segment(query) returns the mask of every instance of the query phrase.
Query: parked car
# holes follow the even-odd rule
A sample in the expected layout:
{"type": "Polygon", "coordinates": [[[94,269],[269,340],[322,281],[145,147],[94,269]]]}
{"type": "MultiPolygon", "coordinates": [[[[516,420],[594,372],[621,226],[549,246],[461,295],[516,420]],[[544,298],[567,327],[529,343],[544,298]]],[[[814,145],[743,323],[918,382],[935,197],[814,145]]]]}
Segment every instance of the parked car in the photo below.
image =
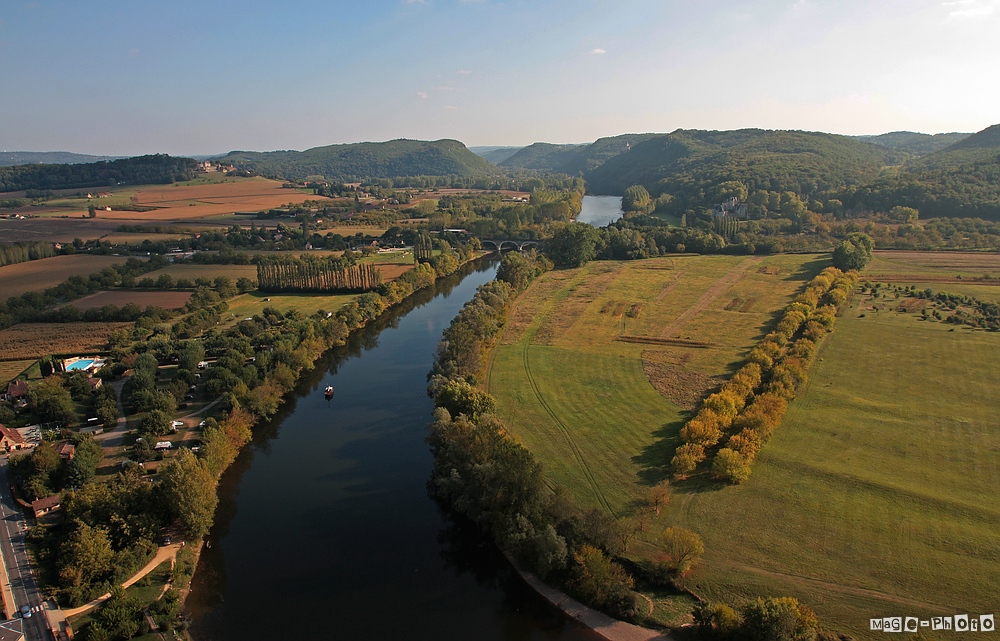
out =
{"type": "Polygon", "coordinates": [[[31,618],[32,614],[31,609],[29,605],[25,605],[21,607],[20,613],[23,618],[31,618]]]}

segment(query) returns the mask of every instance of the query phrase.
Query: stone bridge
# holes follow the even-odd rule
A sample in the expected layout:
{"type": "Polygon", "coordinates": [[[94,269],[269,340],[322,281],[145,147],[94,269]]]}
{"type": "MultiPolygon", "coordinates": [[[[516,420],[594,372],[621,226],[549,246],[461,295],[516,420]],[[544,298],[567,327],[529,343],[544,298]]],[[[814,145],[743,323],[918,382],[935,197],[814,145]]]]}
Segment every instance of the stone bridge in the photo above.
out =
{"type": "Polygon", "coordinates": [[[496,251],[501,252],[507,249],[515,249],[521,251],[528,246],[533,246],[539,249],[543,242],[539,240],[524,240],[502,239],[480,239],[484,249],[487,249],[487,245],[492,245],[496,251]]]}

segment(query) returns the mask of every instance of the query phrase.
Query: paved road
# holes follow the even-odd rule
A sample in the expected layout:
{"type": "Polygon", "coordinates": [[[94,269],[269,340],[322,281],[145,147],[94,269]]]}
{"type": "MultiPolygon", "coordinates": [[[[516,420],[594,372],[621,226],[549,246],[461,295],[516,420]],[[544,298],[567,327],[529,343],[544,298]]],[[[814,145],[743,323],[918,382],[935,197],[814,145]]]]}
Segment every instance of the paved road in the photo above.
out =
{"type": "Polygon", "coordinates": [[[27,604],[32,608],[32,617],[23,621],[24,637],[31,641],[52,641],[53,637],[48,628],[43,605],[43,600],[38,589],[38,584],[27,555],[25,536],[28,525],[22,513],[11,498],[7,461],[6,457],[0,457],[0,535],[0,547],[7,568],[13,594],[18,609],[27,604]]]}

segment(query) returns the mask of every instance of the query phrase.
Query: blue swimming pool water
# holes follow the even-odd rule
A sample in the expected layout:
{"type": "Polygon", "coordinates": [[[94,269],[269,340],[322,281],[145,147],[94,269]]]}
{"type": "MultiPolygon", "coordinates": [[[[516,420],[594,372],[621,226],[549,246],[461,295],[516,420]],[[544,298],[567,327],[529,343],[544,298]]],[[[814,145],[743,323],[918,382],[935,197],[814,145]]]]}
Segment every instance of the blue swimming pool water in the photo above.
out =
{"type": "Polygon", "coordinates": [[[85,369],[89,367],[94,363],[94,359],[88,359],[86,360],[80,360],[73,363],[67,366],[66,369],[67,371],[80,370],[85,369]]]}

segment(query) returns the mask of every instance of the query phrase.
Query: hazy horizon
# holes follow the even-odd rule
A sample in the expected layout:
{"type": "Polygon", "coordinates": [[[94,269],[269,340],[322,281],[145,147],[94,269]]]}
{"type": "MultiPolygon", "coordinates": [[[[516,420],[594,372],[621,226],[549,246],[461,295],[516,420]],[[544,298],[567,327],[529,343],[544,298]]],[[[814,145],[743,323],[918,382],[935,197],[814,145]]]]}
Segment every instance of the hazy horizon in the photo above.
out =
{"type": "Polygon", "coordinates": [[[754,127],[870,136],[899,130],[925,133],[976,132],[999,122],[1000,87],[989,80],[1000,65],[1000,39],[996,38],[999,0],[837,0],[727,0],[696,4],[653,0],[607,1],[382,0],[362,4],[300,0],[280,4],[228,1],[169,7],[113,0],[78,3],[40,0],[0,8],[0,84],[11,89],[0,104],[0,149],[69,151],[97,155],[132,155],[157,152],[179,155],[211,155],[239,149],[266,151],[402,138],[429,140],[452,138],[471,146],[523,146],[540,141],[586,141],[631,132],[669,132],[679,128],[727,130],[754,127]]]}

